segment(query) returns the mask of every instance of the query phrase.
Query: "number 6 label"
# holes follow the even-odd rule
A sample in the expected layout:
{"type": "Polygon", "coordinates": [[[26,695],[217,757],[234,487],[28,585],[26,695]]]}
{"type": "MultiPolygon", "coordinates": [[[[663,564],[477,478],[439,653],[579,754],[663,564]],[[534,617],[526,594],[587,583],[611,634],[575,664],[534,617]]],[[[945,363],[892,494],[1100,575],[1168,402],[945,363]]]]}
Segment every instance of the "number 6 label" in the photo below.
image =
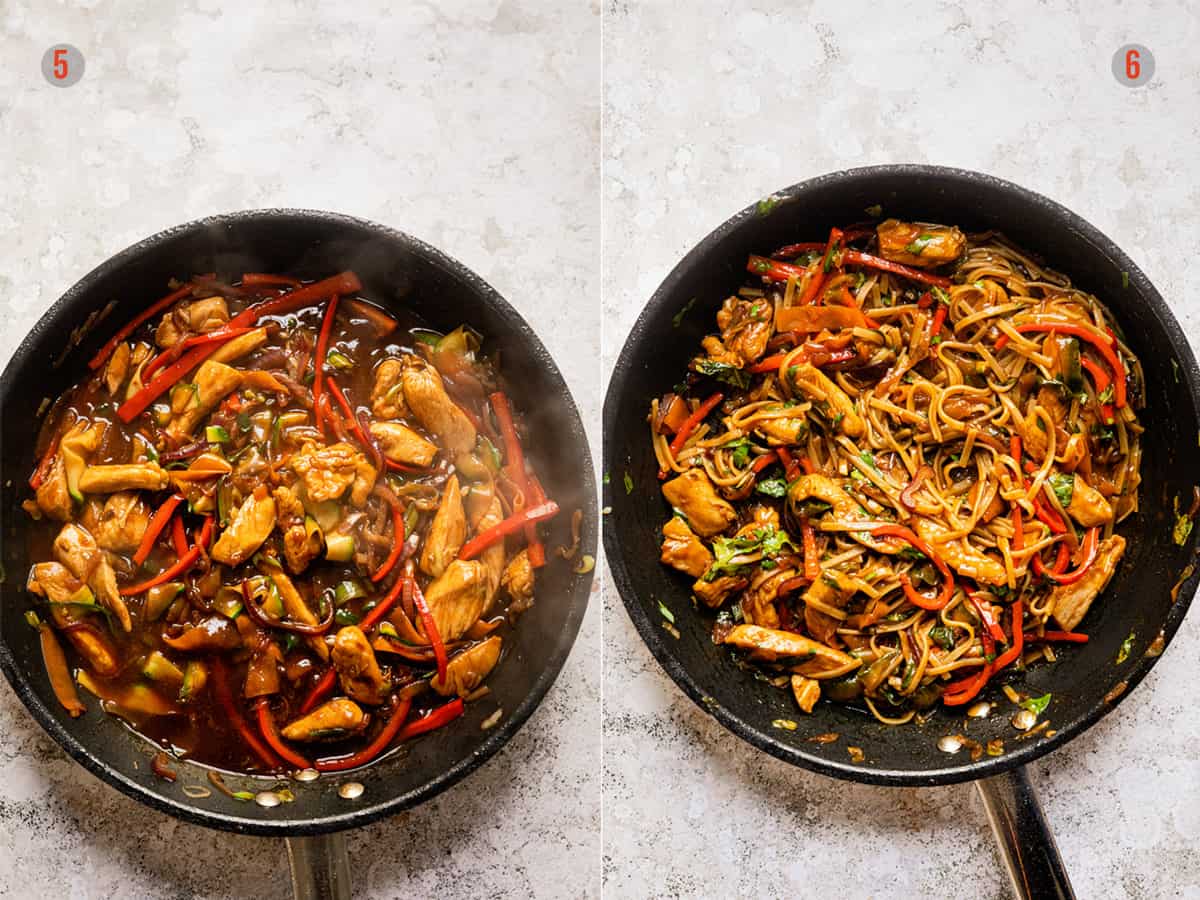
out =
{"type": "Polygon", "coordinates": [[[50,84],[59,87],[68,87],[78,82],[84,74],[85,62],[82,53],[71,44],[56,44],[47,49],[43,55],[41,65],[43,75],[50,84]]]}
{"type": "Polygon", "coordinates": [[[1150,50],[1141,44],[1128,44],[1117,49],[1112,60],[1112,69],[1114,76],[1121,85],[1128,87],[1140,87],[1149,82],[1155,72],[1155,60],[1150,50]]]}

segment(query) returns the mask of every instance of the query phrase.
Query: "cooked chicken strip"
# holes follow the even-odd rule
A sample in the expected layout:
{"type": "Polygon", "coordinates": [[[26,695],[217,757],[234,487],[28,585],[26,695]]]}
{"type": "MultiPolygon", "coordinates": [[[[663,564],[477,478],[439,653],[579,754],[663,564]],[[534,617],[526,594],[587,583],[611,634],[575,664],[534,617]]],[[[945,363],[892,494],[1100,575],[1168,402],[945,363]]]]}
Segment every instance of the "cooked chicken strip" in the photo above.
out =
{"type": "Polygon", "coordinates": [[[446,484],[440,504],[428,531],[420,557],[420,569],[433,577],[441,575],[456,556],[465,541],[467,528],[466,518],[457,475],[451,475],[446,484]]]}
{"type": "Polygon", "coordinates": [[[437,446],[423,438],[416,432],[402,424],[391,422],[375,422],[370,425],[370,431],[377,441],[384,455],[392,461],[411,466],[426,467],[432,463],[437,453],[437,446]]]}
{"type": "Polygon", "coordinates": [[[401,375],[405,399],[414,416],[425,430],[437,436],[452,457],[469,453],[474,449],[476,441],[476,431],[470,420],[446,393],[441,377],[435,369],[427,365],[411,365],[404,369],[401,375]]]}
{"type": "Polygon", "coordinates": [[[737,520],[737,515],[732,506],[718,495],[704,470],[700,468],[691,468],[662,485],[662,492],[671,506],[683,512],[693,530],[702,537],[710,537],[725,530],[737,520]]]}
{"type": "Polygon", "coordinates": [[[132,630],[131,618],[125,603],[119,593],[114,570],[92,535],[79,525],[66,524],[54,540],[54,552],[59,561],[69,569],[74,576],[89,586],[99,602],[115,615],[122,628],[127,632],[132,630]]]}
{"type": "Polygon", "coordinates": [[[792,381],[801,392],[811,400],[817,408],[847,436],[853,438],[861,437],[865,432],[865,423],[857,413],[853,402],[845,392],[822,372],[810,363],[804,362],[799,365],[792,376],[792,381]]]}
{"type": "Polygon", "coordinates": [[[699,539],[684,520],[677,516],[673,516],[663,526],[662,531],[664,536],[660,560],[695,578],[699,578],[706,572],[713,561],[712,553],[708,549],[699,539]]]}
{"type": "Polygon", "coordinates": [[[397,419],[406,415],[407,411],[405,404],[401,379],[404,365],[400,359],[389,358],[382,361],[376,369],[373,387],[370,399],[373,413],[379,419],[397,419]]]}
{"type": "Polygon", "coordinates": [[[155,462],[146,462],[135,464],[107,465],[88,466],[80,477],[79,486],[82,493],[95,494],[107,494],[133,490],[159,491],[166,487],[170,481],[168,473],[155,462]]]}
{"type": "Polygon", "coordinates": [[[489,574],[485,565],[477,560],[455,560],[446,569],[443,574],[430,583],[425,592],[426,600],[441,639],[447,643],[456,640],[482,616],[487,606],[490,594],[489,574]]]}
{"type": "Polygon", "coordinates": [[[1096,561],[1080,580],[1072,584],[1056,586],[1051,593],[1051,614],[1063,630],[1072,631],[1080,624],[1093,602],[1108,584],[1125,550],[1126,542],[1120,535],[1115,534],[1100,543],[1096,561]]]}
{"type": "Polygon", "coordinates": [[[367,726],[367,717],[361,708],[351,700],[344,698],[336,698],[318,707],[310,713],[287,725],[280,732],[286,740],[302,742],[330,741],[342,739],[362,731],[367,726]]]}
{"type": "Polygon", "coordinates": [[[195,389],[189,392],[180,392],[185,398],[182,409],[176,412],[166,429],[168,434],[178,442],[190,436],[195,427],[233,391],[240,387],[242,380],[241,371],[208,358],[197,371],[194,377],[195,389]]]}
{"type": "Polygon", "coordinates": [[[430,686],[438,693],[444,696],[458,695],[463,698],[479,687],[499,660],[502,644],[500,636],[494,634],[482,642],[463,651],[448,662],[446,679],[444,683],[436,673],[430,681],[430,686]]]}
{"type": "Polygon", "coordinates": [[[355,624],[340,628],[335,638],[331,654],[332,662],[344,691],[354,700],[367,705],[378,705],[385,701],[390,684],[378,665],[374,652],[364,633],[355,624]]]}
{"type": "Polygon", "coordinates": [[[245,499],[211,550],[212,559],[231,566],[239,565],[254,554],[275,528],[276,504],[265,485],[260,485],[253,494],[245,499]]]}

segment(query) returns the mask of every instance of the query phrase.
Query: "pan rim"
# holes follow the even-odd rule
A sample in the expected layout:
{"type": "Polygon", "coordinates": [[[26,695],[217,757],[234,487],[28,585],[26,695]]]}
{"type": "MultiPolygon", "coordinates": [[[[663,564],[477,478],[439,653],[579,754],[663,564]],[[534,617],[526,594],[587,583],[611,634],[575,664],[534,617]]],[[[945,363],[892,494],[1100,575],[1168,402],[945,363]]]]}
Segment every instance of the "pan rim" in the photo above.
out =
{"type": "MultiPolygon", "coordinates": [[[[578,578],[563,598],[570,606],[549,656],[530,689],[469,755],[414,789],[373,804],[357,806],[342,813],[294,821],[264,819],[207,810],[155,792],[109,766],[61,725],[57,716],[32,689],[6,642],[0,640],[0,669],[32,717],[70,756],[95,776],[135,800],[187,822],[223,831],[262,836],[285,837],[315,836],[362,826],[425,802],[468,776],[496,754],[524,725],[557,679],[574,645],[590,599],[594,572],[578,578]]],[[[104,260],[75,283],[45,310],[14,350],[0,377],[0,406],[9,394],[18,371],[28,365],[47,323],[65,315],[103,279],[164,244],[191,232],[215,229],[256,220],[288,220],[324,224],[346,230],[360,231],[402,247],[467,284],[482,303],[493,309],[541,367],[566,403],[564,428],[581,469],[584,522],[599,521],[594,466],[587,434],[571,391],[548,350],[523,316],[489,283],[453,257],[409,233],[356,216],[333,211],[296,207],[266,207],[222,212],[166,228],[140,240],[104,260]]],[[[595,555],[597,538],[593,529],[584,530],[582,551],[595,555]]]]}
{"type": "MultiPolygon", "coordinates": [[[[918,769],[879,768],[832,759],[785,743],[747,722],[705,693],[671,651],[661,629],[641,603],[625,560],[625,550],[612,527],[604,528],[605,561],[624,606],[642,640],[668,675],[703,711],[746,742],[778,759],[826,776],[882,786],[934,786],[967,782],[1000,774],[1046,756],[1089,728],[1126,700],[1159,658],[1144,654],[1126,676],[1124,693],[1107,702],[1101,698],[1050,737],[1026,743],[1003,755],[955,765],[918,769]]],[[[1111,239],[1068,207],[1041,194],[994,175],[968,169],[919,163],[894,163],[842,169],[809,178],[769,194],[781,203],[800,202],[806,192],[877,178],[933,178],[985,186],[1018,198],[1025,206],[1045,208],[1063,225],[1079,233],[1120,267],[1166,333],[1179,362],[1196,417],[1200,419],[1200,369],[1183,330],[1159,292],[1133,260],[1111,239]]],[[[604,402],[602,456],[606,472],[618,471],[623,466],[608,435],[615,429],[619,403],[639,362],[632,343],[671,299],[688,269],[711,254],[726,236],[760,213],[757,200],[715,227],[675,265],[649,299],[630,330],[613,367],[604,402]]],[[[1200,569],[1183,581],[1179,594],[1162,625],[1164,651],[1176,634],[1200,581],[1200,569]]],[[[605,503],[609,502],[612,486],[605,486],[605,503]]]]}

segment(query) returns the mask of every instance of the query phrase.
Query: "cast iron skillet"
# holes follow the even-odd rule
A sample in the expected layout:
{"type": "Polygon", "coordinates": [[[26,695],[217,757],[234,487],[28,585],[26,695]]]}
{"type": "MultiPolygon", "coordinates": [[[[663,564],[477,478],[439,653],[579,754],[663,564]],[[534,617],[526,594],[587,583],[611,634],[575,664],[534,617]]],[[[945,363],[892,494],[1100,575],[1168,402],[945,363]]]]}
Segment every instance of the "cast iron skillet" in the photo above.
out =
{"type": "MultiPolygon", "coordinates": [[[[635,324],[617,362],[604,407],[604,468],[611,475],[604,541],[615,583],[641,636],[668,673],[693,700],[739,736],[780,759],[828,775],[879,785],[937,785],[1009,774],[1004,784],[989,779],[988,811],[998,817],[1028,817],[1021,830],[1035,830],[1041,816],[1019,768],[1065,743],[1110,711],[1147,673],[1158,654],[1149,647],[1158,638],[1170,642],[1198,584],[1189,572],[1173,602],[1172,589],[1193,557],[1196,534],[1182,548],[1172,541],[1172,500],[1177,497],[1188,507],[1199,467],[1200,373],[1183,332],[1156,290],[1126,255],[1096,229],[1064,207],[1013,184],[980,173],[930,166],[894,165],[835,172],[772,194],[779,202],[751,205],[716,229],[680,262],[657,290],[635,324]],[[863,220],[877,203],[885,216],[951,223],[973,232],[996,228],[1106,302],[1142,363],[1147,384],[1140,512],[1120,527],[1130,544],[1115,579],[1081,626],[1092,638],[1085,647],[1064,649],[1059,665],[1032,669],[1024,686],[1035,695],[1054,694],[1046,714],[1055,733],[1018,741],[1007,714],[972,722],[968,733],[977,740],[1004,739],[1005,754],[972,762],[965,751],[949,756],[935,747],[939,736],[963,731],[963,718],[940,713],[923,726],[888,727],[845,707],[822,701],[811,716],[799,715],[790,694],[759,684],[710,639],[711,616],[692,613],[688,580],[659,562],[660,527],[670,513],[661,496],[645,419],[650,399],[676,385],[724,299],[744,283],[746,256],[799,240],[821,240],[832,226],[863,220]],[[659,600],[676,612],[677,640],[662,629],[659,600]],[[1126,662],[1113,663],[1129,633],[1136,635],[1126,662]],[[831,731],[842,738],[824,746],[807,739],[831,731]],[[847,745],[862,747],[866,759],[857,765],[848,757],[847,745]],[[794,733],[771,727],[780,718],[799,722],[794,733]],[[1000,787],[1021,807],[1002,809],[1000,787]],[[624,472],[633,479],[633,492],[623,490],[624,472]],[[695,300],[676,328],[673,319],[695,300]]],[[[1028,847],[1014,877],[1056,884],[1064,897],[1070,890],[1048,834],[1031,861],[1028,847]]]]}
{"type": "MultiPolygon", "coordinates": [[[[87,373],[86,361],[118,327],[166,291],[167,280],[210,271],[230,279],[245,271],[271,271],[318,279],[348,268],[357,271],[364,285],[363,296],[387,308],[413,310],[433,326],[448,330],[466,322],[485,335],[485,350],[499,351],[505,385],[537,440],[526,449],[549,493],[566,512],[551,525],[549,547],[569,543],[570,510],[583,509],[585,524],[597,521],[594,479],[585,433],[570,393],[547,350],[519,314],[485,282],[458,263],[413,237],[369,222],[327,212],[300,210],[259,210],[222,215],[176,227],[142,241],[97,267],[53,305],[19,346],[0,379],[0,532],[5,579],[0,587],[0,668],[36,719],[78,762],[121,791],[155,808],[197,824],[249,834],[293,837],[322,835],[366,823],[427,800],[476,769],[517,732],[553,683],[574,641],[586,607],[592,575],[576,575],[561,560],[540,572],[536,602],[506,643],[505,658],[489,680],[492,696],[472,705],[458,723],[365,770],[290,785],[297,800],[269,810],[219,795],[195,801],[183,793],[184,784],[208,785],[203,768],[184,762],[174,785],[152,775],[148,765],[155,749],[89,702],[87,714],[72,721],[55,701],[42,666],[36,633],[22,621],[30,599],[22,587],[29,565],[20,503],[30,495],[25,486],[34,461],[34,438],[43,397],[53,398],[87,373]],[[360,800],[340,799],[336,786],[348,780],[365,785],[360,800]],[[483,732],[479,724],[499,706],[505,711],[497,727],[483,732]]],[[[337,846],[295,843],[290,847],[296,860],[314,855],[334,866],[345,890],[344,855],[337,846]]],[[[226,776],[230,787],[260,790],[278,781],[226,776]]],[[[595,530],[587,526],[581,553],[594,553],[595,530]]],[[[307,875],[298,866],[298,891],[307,875]]]]}

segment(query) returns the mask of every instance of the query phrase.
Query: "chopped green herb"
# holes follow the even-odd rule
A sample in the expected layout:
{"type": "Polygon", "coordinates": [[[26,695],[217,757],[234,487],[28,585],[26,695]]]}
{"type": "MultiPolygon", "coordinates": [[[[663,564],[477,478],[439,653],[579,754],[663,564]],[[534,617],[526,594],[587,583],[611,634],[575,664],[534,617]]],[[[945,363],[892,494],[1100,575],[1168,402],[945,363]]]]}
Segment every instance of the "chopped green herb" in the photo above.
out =
{"type": "Polygon", "coordinates": [[[713,542],[714,561],[701,578],[710,582],[722,574],[734,574],[752,562],[743,558],[758,554],[761,559],[772,560],[783,552],[785,547],[796,549],[787,533],[768,525],[757,529],[752,533],[733,538],[717,537],[713,542]]]}
{"type": "Polygon", "coordinates": [[[955,644],[953,630],[941,624],[930,629],[929,634],[929,638],[939,645],[943,649],[948,651],[952,649],[955,644]]]}
{"type": "Polygon", "coordinates": [[[610,474],[606,472],[602,477],[602,483],[605,485],[609,485],[611,480],[610,478],[610,474]]]}
{"type": "Polygon", "coordinates": [[[1074,474],[1059,473],[1051,476],[1048,480],[1052,490],[1060,505],[1065,509],[1072,502],[1074,486],[1074,474]]]}
{"type": "Polygon", "coordinates": [[[726,363],[704,358],[694,360],[693,366],[694,370],[702,374],[714,377],[718,380],[741,389],[749,387],[751,379],[750,373],[726,363]]]}
{"type": "Polygon", "coordinates": [[[692,297],[674,316],[672,320],[673,327],[678,328],[681,324],[696,302],[696,298],[692,297]]]}
{"type": "Polygon", "coordinates": [[[1121,275],[1122,287],[1126,289],[1129,287],[1130,281],[1129,275],[1127,271],[1122,270],[1121,275]]]}
{"type": "Polygon", "coordinates": [[[875,204],[865,208],[864,211],[867,215],[873,218],[878,218],[882,217],[883,212],[881,204],[875,204]]]}
{"type": "Polygon", "coordinates": [[[788,489],[788,484],[783,478],[773,478],[759,481],[755,488],[757,492],[776,498],[781,498],[787,495],[788,489]]]}
{"type": "Polygon", "coordinates": [[[245,433],[249,432],[252,427],[252,420],[247,412],[242,412],[237,415],[236,422],[237,426],[240,432],[245,433]]]}
{"type": "Polygon", "coordinates": [[[663,618],[672,624],[674,624],[676,620],[674,615],[671,610],[664,605],[661,601],[658,601],[658,608],[660,613],[663,618]]]}
{"type": "Polygon", "coordinates": [[[1174,382],[1179,383],[1180,381],[1180,368],[1177,361],[1172,357],[1171,361],[1173,372],[1174,382]]]}
{"type": "Polygon", "coordinates": [[[336,348],[328,351],[326,358],[326,363],[336,369],[341,370],[346,370],[354,367],[354,362],[346,355],[336,348]]]}
{"type": "Polygon", "coordinates": [[[920,256],[929,243],[935,239],[934,235],[926,233],[921,234],[909,244],[905,248],[906,252],[913,255],[920,256]]]}
{"type": "Polygon", "coordinates": [[[770,215],[781,202],[781,198],[775,195],[770,195],[758,201],[757,208],[757,214],[764,217],[770,215]]]}
{"type": "Polygon", "coordinates": [[[881,474],[880,470],[872,453],[866,449],[860,452],[859,457],[871,470],[877,474],[881,474]]]}
{"type": "Polygon", "coordinates": [[[1048,706],[1052,698],[1052,694],[1048,693],[1036,698],[1030,697],[1023,701],[1020,706],[1033,712],[1038,716],[1042,714],[1048,706]]]}
{"type": "Polygon", "coordinates": [[[746,438],[742,438],[729,444],[725,445],[725,449],[732,452],[731,460],[734,465],[739,468],[745,467],[748,464],[752,447],[750,441],[746,438]]]}
{"type": "Polygon", "coordinates": [[[628,495],[632,494],[634,487],[634,482],[627,470],[624,474],[623,480],[626,493],[628,495]]]}
{"type": "Polygon", "coordinates": [[[1135,632],[1131,631],[1122,643],[1116,659],[1116,664],[1122,664],[1127,660],[1132,650],[1132,647],[1136,636],[1135,632]]]}

